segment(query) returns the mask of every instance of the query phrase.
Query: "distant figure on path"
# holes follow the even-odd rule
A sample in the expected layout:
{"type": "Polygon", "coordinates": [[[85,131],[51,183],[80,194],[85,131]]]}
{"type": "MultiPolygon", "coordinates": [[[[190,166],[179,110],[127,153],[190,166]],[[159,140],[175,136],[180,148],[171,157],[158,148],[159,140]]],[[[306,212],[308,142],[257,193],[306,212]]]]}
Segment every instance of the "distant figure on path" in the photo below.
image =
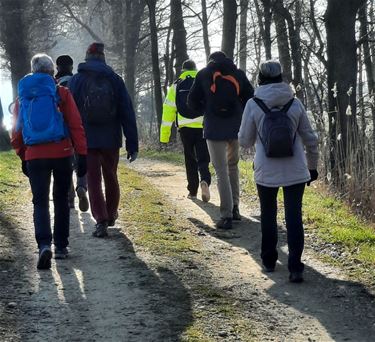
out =
{"type": "MultiPolygon", "coordinates": [[[[70,208],[74,209],[75,205],[74,206],[75,191],[79,199],[79,209],[84,212],[88,211],[89,205],[87,194],[87,176],[78,177],[77,172],[77,167],[76,158],[75,154],[72,158],[74,170],[75,170],[77,179],[77,185],[75,188],[74,185],[73,176],[71,186],[69,193],[69,204],[70,208]]],[[[73,59],[68,55],[60,55],[56,60],[56,67],[58,72],[55,76],[56,81],[59,85],[67,87],[69,81],[73,75],[73,59]]]]}
{"type": "Polygon", "coordinates": [[[80,116],[74,100],[69,90],[65,87],[57,86],[53,77],[54,71],[54,62],[47,54],[37,54],[31,60],[31,73],[19,81],[18,88],[19,98],[16,102],[12,135],[12,144],[22,161],[22,170],[29,179],[33,196],[35,234],[39,250],[38,269],[50,269],[52,253],[51,248],[52,237],[49,207],[49,198],[51,175],[53,175],[54,228],[53,237],[56,259],[65,259],[68,255],[69,220],[70,216],[69,211],[68,196],[72,173],[71,159],[75,150],[78,156],[78,167],[77,174],[81,177],[86,174],[86,155],[87,151],[85,135],[80,116]]]}
{"type": "Polygon", "coordinates": [[[113,71],[105,62],[104,45],[100,43],[93,43],[87,48],[85,62],[78,65],[78,73],[74,75],[67,85],[73,94],[81,114],[88,142],[88,174],[87,172],[89,198],[91,211],[96,221],[94,237],[102,238],[108,235],[108,226],[114,226],[118,215],[118,209],[120,197],[120,190],[117,175],[117,170],[119,159],[119,151],[122,144],[122,132],[126,139],[127,158],[132,162],[137,158],[138,150],[138,137],[135,112],[130,98],[122,78],[113,71]],[[104,179],[105,196],[102,189],[102,175],[104,179]]]}
{"type": "Polygon", "coordinates": [[[173,122],[178,128],[183,146],[187,179],[188,183],[187,188],[189,192],[188,198],[195,199],[197,195],[199,184],[201,187],[201,194],[203,202],[208,202],[210,199],[209,187],[211,183],[211,175],[209,169],[209,165],[210,159],[206,141],[203,137],[203,113],[200,111],[195,111],[187,106],[187,98],[197,72],[195,63],[191,60],[186,60],[182,66],[182,73],[169,89],[163,105],[163,111],[162,122],[160,130],[160,142],[164,143],[168,143],[170,138],[173,122]],[[199,183],[199,175],[201,180],[199,183]]]}
{"type": "Polygon", "coordinates": [[[240,146],[248,148],[255,144],[254,174],[260,200],[262,237],[261,256],[265,272],[273,272],[278,258],[277,245],[278,236],[277,227],[277,195],[279,187],[283,187],[286,224],[289,250],[288,267],[290,274],[289,281],[294,282],[303,282],[304,264],[300,261],[304,246],[304,234],[302,220],[302,201],[305,185],[317,179],[318,147],[318,138],[312,129],[304,107],[300,101],[296,98],[290,86],[282,81],[282,71],[280,63],[276,61],[266,61],[260,65],[258,79],[259,86],[255,91],[255,97],[247,103],[242,120],[239,135],[240,146]]]}
{"type": "Polygon", "coordinates": [[[241,220],[239,209],[239,171],[238,166],[239,156],[238,133],[244,107],[248,99],[253,96],[253,88],[243,71],[237,68],[231,59],[227,58],[223,52],[219,51],[211,54],[207,66],[198,72],[188,98],[188,104],[192,109],[204,111],[204,122],[203,127],[204,137],[207,141],[210,157],[216,172],[220,201],[220,213],[221,219],[216,223],[217,228],[226,229],[232,228],[232,220],[241,220]]]}

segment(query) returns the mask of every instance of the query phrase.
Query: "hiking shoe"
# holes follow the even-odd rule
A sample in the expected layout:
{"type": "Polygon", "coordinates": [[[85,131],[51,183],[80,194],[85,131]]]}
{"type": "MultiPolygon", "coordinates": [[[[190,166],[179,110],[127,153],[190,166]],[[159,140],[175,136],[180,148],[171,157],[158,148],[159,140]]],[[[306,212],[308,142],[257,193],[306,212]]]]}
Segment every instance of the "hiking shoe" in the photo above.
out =
{"type": "Polygon", "coordinates": [[[48,246],[44,246],[46,247],[42,247],[39,252],[39,256],[37,264],[37,269],[41,269],[40,270],[44,269],[49,269],[51,268],[51,264],[52,252],[50,247],[48,246]]]}
{"type": "Polygon", "coordinates": [[[78,187],[76,190],[77,195],[79,199],[79,208],[82,212],[86,212],[89,208],[89,202],[87,196],[87,190],[83,187],[78,187]]]}
{"type": "Polygon", "coordinates": [[[66,247],[64,248],[55,248],[54,258],[57,259],[66,259],[68,257],[68,253],[69,253],[67,248],[66,247]]]}
{"type": "Polygon", "coordinates": [[[95,237],[102,238],[107,237],[108,235],[108,230],[107,232],[108,224],[108,223],[104,222],[106,223],[100,223],[96,224],[95,229],[95,230],[92,235],[95,237]]]}
{"type": "Polygon", "coordinates": [[[267,273],[271,273],[275,271],[275,266],[268,266],[264,264],[262,264],[262,267],[263,271],[267,273]]]}
{"type": "Polygon", "coordinates": [[[115,218],[108,221],[108,226],[111,227],[115,226],[116,222],[116,221],[118,218],[118,213],[116,213],[115,218]]]}
{"type": "Polygon", "coordinates": [[[200,183],[201,189],[201,193],[202,201],[207,202],[210,200],[210,192],[208,183],[205,181],[201,181],[200,183]]]}
{"type": "Polygon", "coordinates": [[[241,216],[239,211],[239,207],[238,205],[234,205],[233,208],[232,212],[233,218],[233,220],[237,221],[241,221],[241,216]]]}
{"type": "Polygon", "coordinates": [[[303,276],[303,272],[290,272],[289,279],[290,282],[295,283],[300,283],[304,281],[303,276]]]}
{"type": "Polygon", "coordinates": [[[195,195],[191,193],[189,193],[187,197],[189,199],[193,200],[197,199],[197,195],[195,193],[195,195]]]}
{"type": "Polygon", "coordinates": [[[216,227],[220,229],[231,229],[232,227],[232,218],[222,218],[216,223],[216,227]]]}

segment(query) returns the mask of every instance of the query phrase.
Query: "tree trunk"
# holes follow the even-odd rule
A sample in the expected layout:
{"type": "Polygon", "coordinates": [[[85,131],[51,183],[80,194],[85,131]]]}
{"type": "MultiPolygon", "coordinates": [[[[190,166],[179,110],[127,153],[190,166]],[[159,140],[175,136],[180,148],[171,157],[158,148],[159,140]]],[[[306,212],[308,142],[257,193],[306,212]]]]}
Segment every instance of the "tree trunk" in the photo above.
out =
{"type": "Polygon", "coordinates": [[[254,1],[258,18],[260,33],[262,37],[264,49],[265,49],[265,55],[267,60],[270,60],[272,58],[271,47],[272,43],[271,42],[271,23],[272,15],[271,0],[261,0],[263,7],[263,12],[260,8],[258,0],[254,1]],[[264,22],[262,21],[264,17],[264,22]]]}
{"type": "Polygon", "coordinates": [[[206,57],[206,62],[208,62],[210,53],[210,46],[208,30],[208,24],[207,9],[206,0],[201,0],[202,14],[202,23],[203,39],[206,57]]]}
{"type": "Polygon", "coordinates": [[[30,55],[28,45],[28,35],[27,28],[23,14],[26,10],[28,3],[24,0],[14,0],[10,1],[6,0],[0,0],[1,24],[0,34],[4,49],[6,58],[9,62],[13,92],[13,97],[17,97],[17,85],[19,80],[26,74],[30,72],[30,55]]]}
{"type": "MultiPolygon", "coordinates": [[[[363,52],[363,62],[365,66],[366,71],[367,85],[368,89],[368,93],[369,99],[371,96],[375,96],[375,77],[373,67],[374,56],[372,59],[371,54],[369,40],[369,35],[367,15],[367,6],[363,6],[359,9],[360,31],[360,39],[363,40],[362,48],[363,52]]],[[[372,137],[374,150],[375,148],[375,105],[370,106],[371,110],[373,127],[373,135],[372,137]]]]}
{"type": "Polygon", "coordinates": [[[288,39],[287,29],[286,25],[285,18],[277,12],[274,12],[274,19],[277,37],[277,43],[279,55],[279,59],[283,69],[283,73],[284,79],[287,83],[292,83],[292,66],[289,46],[288,39]]]}
{"type": "Polygon", "coordinates": [[[125,26],[124,30],[125,30],[125,78],[126,83],[129,94],[134,103],[135,97],[135,84],[136,62],[136,55],[141,25],[141,21],[144,10],[145,4],[143,0],[126,0],[125,5],[125,15],[124,20],[125,26]]]}
{"type": "Polygon", "coordinates": [[[247,50],[247,20],[248,4],[249,0],[241,0],[240,3],[240,30],[239,51],[239,68],[246,72],[247,50]]]}
{"type": "Polygon", "coordinates": [[[174,0],[170,2],[171,12],[171,24],[173,31],[173,44],[175,48],[176,63],[175,65],[176,75],[181,75],[181,68],[184,61],[188,59],[187,47],[186,38],[186,31],[184,25],[182,10],[181,0],[174,0]]]}
{"type": "Polygon", "coordinates": [[[160,74],[159,59],[158,40],[156,20],[156,0],[146,0],[147,5],[149,10],[149,19],[151,39],[151,46],[152,64],[154,87],[154,92],[156,115],[157,113],[158,127],[160,128],[161,123],[162,119],[162,102],[163,102],[162,98],[161,83],[160,74]]]}
{"type": "Polygon", "coordinates": [[[356,109],[356,91],[357,63],[355,29],[356,14],[360,6],[364,4],[365,0],[353,0],[349,1],[329,0],[325,16],[325,20],[327,36],[327,76],[328,80],[329,128],[330,136],[331,156],[330,160],[332,173],[336,176],[340,169],[345,171],[345,162],[348,151],[348,145],[356,129],[355,117],[356,109]],[[350,106],[353,115],[346,115],[348,106],[350,106]],[[349,97],[348,90],[352,90],[349,97]],[[336,89],[335,93],[332,89],[336,89]]]}
{"type": "Polygon", "coordinates": [[[237,5],[236,0],[223,0],[224,9],[223,16],[223,25],[221,49],[229,58],[233,59],[234,55],[234,51],[236,35],[236,29],[237,9],[237,5]]]}

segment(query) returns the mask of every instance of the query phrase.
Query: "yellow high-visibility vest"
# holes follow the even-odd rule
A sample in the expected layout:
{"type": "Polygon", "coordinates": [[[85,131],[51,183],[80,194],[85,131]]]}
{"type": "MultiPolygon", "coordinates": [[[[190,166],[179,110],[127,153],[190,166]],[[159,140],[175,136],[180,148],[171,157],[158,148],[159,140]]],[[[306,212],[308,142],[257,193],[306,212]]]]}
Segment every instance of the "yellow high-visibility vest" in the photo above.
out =
{"type": "MultiPolygon", "coordinates": [[[[184,117],[177,112],[176,101],[176,83],[175,83],[169,87],[165,100],[163,104],[163,108],[162,121],[160,131],[160,142],[164,143],[168,143],[170,139],[171,131],[173,123],[176,121],[176,115],[177,117],[178,127],[203,128],[203,115],[193,119],[184,117]]],[[[194,78],[196,77],[197,71],[193,70],[188,70],[190,71],[185,71],[180,75],[179,79],[184,80],[188,76],[194,78]]]]}

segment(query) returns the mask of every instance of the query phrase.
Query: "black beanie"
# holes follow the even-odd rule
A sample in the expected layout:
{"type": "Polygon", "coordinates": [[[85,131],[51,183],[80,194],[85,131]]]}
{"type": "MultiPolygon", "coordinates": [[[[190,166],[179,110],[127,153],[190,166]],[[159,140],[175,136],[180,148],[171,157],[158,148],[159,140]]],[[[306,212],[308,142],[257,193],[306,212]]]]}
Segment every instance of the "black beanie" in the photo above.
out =
{"type": "Polygon", "coordinates": [[[196,70],[196,65],[194,61],[189,59],[185,61],[184,61],[182,65],[182,69],[185,70],[196,70]]]}
{"type": "Polygon", "coordinates": [[[60,55],[56,60],[56,65],[59,66],[63,67],[68,66],[73,66],[73,59],[68,55],[60,55]]]}

